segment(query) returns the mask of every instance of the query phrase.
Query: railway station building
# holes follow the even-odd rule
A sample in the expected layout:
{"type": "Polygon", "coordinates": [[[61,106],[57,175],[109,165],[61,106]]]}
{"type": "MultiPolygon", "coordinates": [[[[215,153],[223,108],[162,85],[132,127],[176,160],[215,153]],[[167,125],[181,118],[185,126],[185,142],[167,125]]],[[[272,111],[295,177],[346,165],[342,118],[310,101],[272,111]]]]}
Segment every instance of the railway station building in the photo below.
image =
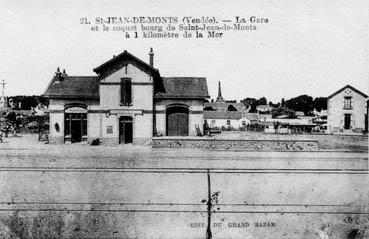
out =
{"type": "Polygon", "coordinates": [[[154,68],[154,54],[151,48],[149,55],[149,64],[143,61],[126,51],[125,51],[93,69],[95,76],[71,76],[58,68],[55,74],[52,78],[43,95],[49,98],[49,108],[50,122],[49,137],[50,143],[68,143],[89,142],[98,138],[101,144],[111,145],[131,143],[138,144],[149,144],[154,136],[195,136],[197,132],[196,128],[203,131],[203,112],[204,104],[209,98],[206,79],[202,77],[162,77],[158,69],[154,68]]]}

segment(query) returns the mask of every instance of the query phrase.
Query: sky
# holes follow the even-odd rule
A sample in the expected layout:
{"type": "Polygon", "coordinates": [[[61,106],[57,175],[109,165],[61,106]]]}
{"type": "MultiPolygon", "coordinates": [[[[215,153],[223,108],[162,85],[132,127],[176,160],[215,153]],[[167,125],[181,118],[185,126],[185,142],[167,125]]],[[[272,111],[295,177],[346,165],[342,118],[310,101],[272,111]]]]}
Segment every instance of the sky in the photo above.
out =
{"type": "Polygon", "coordinates": [[[42,94],[58,66],[66,70],[69,75],[94,75],[93,69],[125,50],[147,62],[149,49],[153,47],[155,54],[155,67],[159,69],[162,76],[183,76],[206,77],[209,93],[213,99],[217,94],[218,80],[222,85],[223,97],[227,100],[238,100],[248,97],[259,98],[265,96],[268,101],[278,102],[283,98],[288,99],[305,93],[314,97],[327,96],[348,84],[368,94],[369,90],[369,1],[365,0],[346,1],[310,0],[298,1],[294,0],[222,1],[211,0],[163,1],[104,1],[90,0],[86,1],[12,0],[1,0],[0,18],[0,78],[6,81],[5,95],[23,95],[42,94]],[[243,16],[247,18],[254,16],[268,18],[269,23],[258,27],[258,31],[226,32],[222,38],[210,39],[125,39],[120,32],[92,32],[88,26],[79,23],[81,17],[93,18],[110,16],[214,16],[220,19],[232,19],[236,16],[243,16]]]}

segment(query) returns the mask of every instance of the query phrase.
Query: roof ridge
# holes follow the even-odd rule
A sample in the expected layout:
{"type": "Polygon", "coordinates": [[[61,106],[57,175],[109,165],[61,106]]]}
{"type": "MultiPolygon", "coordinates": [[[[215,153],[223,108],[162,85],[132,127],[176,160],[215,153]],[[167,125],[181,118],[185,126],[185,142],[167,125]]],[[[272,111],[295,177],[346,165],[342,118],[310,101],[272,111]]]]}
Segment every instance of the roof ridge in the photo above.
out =
{"type": "Polygon", "coordinates": [[[346,88],[348,88],[352,89],[352,90],[366,98],[369,97],[366,94],[355,88],[349,84],[346,85],[333,93],[333,94],[330,95],[326,98],[330,98],[341,92],[346,88]]]}
{"type": "Polygon", "coordinates": [[[93,69],[93,71],[97,73],[98,71],[115,60],[119,58],[124,56],[125,55],[132,58],[138,62],[149,68],[153,71],[157,73],[159,73],[159,70],[155,68],[146,62],[137,57],[126,50],[123,51],[123,52],[116,56],[110,59],[98,66],[93,69]]]}
{"type": "Polygon", "coordinates": [[[161,78],[167,78],[165,79],[172,78],[193,78],[206,79],[206,77],[202,77],[201,75],[201,77],[191,76],[190,77],[186,76],[174,76],[168,77],[164,76],[161,78]]]}
{"type": "Polygon", "coordinates": [[[95,78],[99,77],[95,75],[93,76],[85,76],[71,75],[65,75],[68,77],[97,77],[95,78]]]}

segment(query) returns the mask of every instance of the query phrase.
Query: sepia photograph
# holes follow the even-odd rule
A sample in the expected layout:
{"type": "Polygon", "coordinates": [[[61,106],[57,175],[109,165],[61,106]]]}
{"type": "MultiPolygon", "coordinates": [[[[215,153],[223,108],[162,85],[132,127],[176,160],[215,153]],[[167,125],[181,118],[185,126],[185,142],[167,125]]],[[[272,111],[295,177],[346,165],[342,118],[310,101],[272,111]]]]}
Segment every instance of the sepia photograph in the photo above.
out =
{"type": "Polygon", "coordinates": [[[0,47],[0,239],[230,239],[369,239],[368,117],[369,109],[369,1],[270,0],[196,1],[61,0],[51,1],[1,0],[0,47]]]}

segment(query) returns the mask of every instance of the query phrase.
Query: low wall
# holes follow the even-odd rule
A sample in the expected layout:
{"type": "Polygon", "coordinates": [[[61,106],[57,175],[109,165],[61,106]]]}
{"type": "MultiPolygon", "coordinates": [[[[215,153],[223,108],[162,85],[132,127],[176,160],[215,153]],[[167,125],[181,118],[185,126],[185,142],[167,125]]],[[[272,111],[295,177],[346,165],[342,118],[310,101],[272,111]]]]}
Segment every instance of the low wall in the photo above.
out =
{"type": "Polygon", "coordinates": [[[319,150],[319,146],[318,141],[314,140],[240,140],[218,139],[196,138],[166,137],[161,138],[153,138],[152,148],[196,148],[216,150],[235,150],[258,151],[314,151],[319,150]]]}

